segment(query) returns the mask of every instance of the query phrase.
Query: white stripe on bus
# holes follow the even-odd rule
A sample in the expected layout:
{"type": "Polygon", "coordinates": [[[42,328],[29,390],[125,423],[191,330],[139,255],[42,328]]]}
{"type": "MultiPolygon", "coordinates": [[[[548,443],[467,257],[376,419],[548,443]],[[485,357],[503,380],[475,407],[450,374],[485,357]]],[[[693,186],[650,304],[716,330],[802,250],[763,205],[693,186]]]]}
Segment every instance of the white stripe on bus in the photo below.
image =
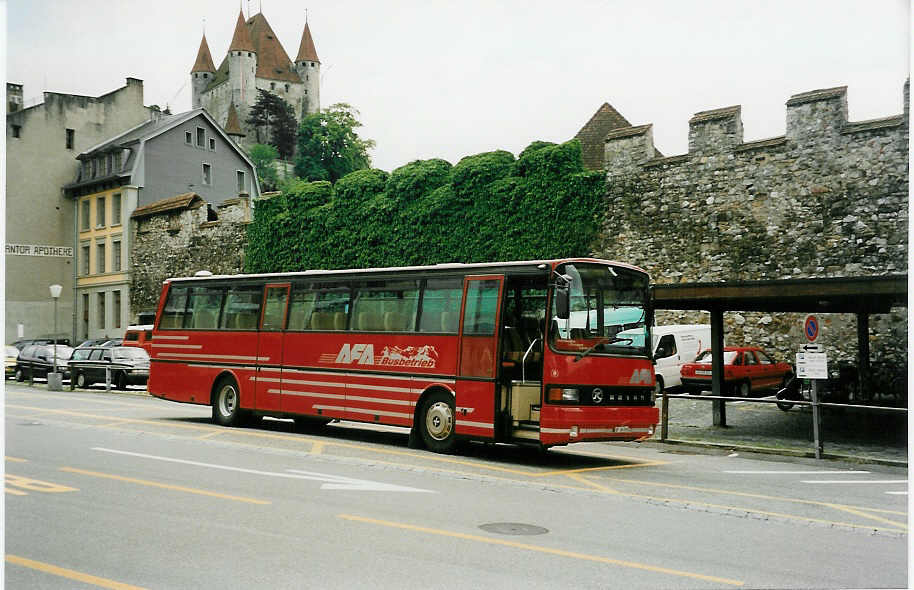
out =
{"type": "Polygon", "coordinates": [[[347,396],[340,394],[334,394],[314,392],[280,389],[268,389],[268,393],[298,396],[303,397],[315,397],[345,400],[347,396]]]}
{"type": "Polygon", "coordinates": [[[490,423],[484,423],[469,421],[462,420],[458,418],[456,422],[458,426],[463,426],[494,430],[494,425],[490,423]]]}
{"type": "Polygon", "coordinates": [[[234,360],[259,361],[265,361],[269,360],[269,357],[246,356],[232,355],[198,354],[162,352],[158,354],[158,357],[172,357],[182,359],[196,359],[219,360],[234,360]]]}
{"type": "Polygon", "coordinates": [[[177,344],[158,344],[154,343],[150,345],[153,347],[165,348],[180,349],[202,349],[203,345],[177,344]]]}
{"type": "Polygon", "coordinates": [[[189,336],[177,336],[159,335],[152,336],[152,340],[189,340],[189,336]]]}

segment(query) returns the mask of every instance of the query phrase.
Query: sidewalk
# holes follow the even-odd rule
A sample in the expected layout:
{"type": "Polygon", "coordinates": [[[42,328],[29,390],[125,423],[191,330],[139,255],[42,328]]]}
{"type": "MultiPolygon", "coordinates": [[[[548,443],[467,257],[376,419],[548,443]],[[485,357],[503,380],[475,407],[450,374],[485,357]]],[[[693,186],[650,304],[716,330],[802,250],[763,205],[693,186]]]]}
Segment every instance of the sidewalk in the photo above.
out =
{"type": "MultiPolygon", "coordinates": [[[[797,456],[814,457],[812,414],[811,408],[796,406],[785,413],[773,404],[755,403],[744,401],[726,403],[727,427],[712,426],[712,401],[691,398],[686,399],[669,399],[669,426],[668,441],[660,442],[660,427],[650,444],[667,445],[689,444],[797,456]]],[[[908,458],[907,414],[898,412],[888,413],[840,408],[822,408],[820,435],[823,445],[823,458],[865,463],[877,463],[906,467],[908,458]]]]}

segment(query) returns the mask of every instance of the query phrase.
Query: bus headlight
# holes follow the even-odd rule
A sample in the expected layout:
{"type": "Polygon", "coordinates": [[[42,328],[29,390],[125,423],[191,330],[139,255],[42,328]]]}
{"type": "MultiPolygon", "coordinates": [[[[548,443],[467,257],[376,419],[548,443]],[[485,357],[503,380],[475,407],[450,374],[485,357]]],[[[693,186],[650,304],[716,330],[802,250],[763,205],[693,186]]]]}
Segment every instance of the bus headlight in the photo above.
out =
{"type": "Polygon", "coordinates": [[[550,388],[548,391],[548,397],[549,401],[578,402],[580,399],[580,393],[578,389],[574,388],[550,388]]]}

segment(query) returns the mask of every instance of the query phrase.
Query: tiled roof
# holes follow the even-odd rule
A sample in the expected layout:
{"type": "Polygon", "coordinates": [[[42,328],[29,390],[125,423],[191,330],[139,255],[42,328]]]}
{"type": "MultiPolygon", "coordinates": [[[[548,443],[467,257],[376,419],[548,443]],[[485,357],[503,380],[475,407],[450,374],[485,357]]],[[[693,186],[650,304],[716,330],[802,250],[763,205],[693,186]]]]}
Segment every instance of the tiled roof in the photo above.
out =
{"type": "Polygon", "coordinates": [[[210,52],[204,33],[195,63],[190,73],[199,72],[216,72],[210,52]]]}
{"type": "Polygon", "coordinates": [[[185,209],[195,209],[204,205],[205,201],[196,193],[191,192],[160,200],[148,205],[135,209],[130,218],[139,218],[170,211],[185,209]]]}
{"type": "Polygon", "coordinates": [[[257,66],[256,77],[274,80],[300,83],[301,79],[293,69],[291,61],[263,14],[259,13],[249,19],[246,24],[257,55],[257,66]]]}
{"type": "Polygon", "coordinates": [[[242,12],[239,13],[233,37],[228,51],[256,51],[253,43],[247,26],[246,25],[242,12]]]}
{"type": "Polygon", "coordinates": [[[308,23],[306,21],[303,33],[297,57],[295,61],[297,62],[308,61],[320,63],[311,34],[308,23]]]}
{"type": "Polygon", "coordinates": [[[246,134],[242,130],[239,123],[238,115],[233,102],[229,107],[227,121],[224,128],[227,134],[230,135],[245,136],[246,134]]]}
{"type": "Polygon", "coordinates": [[[585,167],[592,170],[601,170],[603,166],[605,144],[604,140],[609,131],[632,126],[625,118],[608,103],[604,103],[574,137],[580,141],[582,149],[582,159],[585,167]]]}

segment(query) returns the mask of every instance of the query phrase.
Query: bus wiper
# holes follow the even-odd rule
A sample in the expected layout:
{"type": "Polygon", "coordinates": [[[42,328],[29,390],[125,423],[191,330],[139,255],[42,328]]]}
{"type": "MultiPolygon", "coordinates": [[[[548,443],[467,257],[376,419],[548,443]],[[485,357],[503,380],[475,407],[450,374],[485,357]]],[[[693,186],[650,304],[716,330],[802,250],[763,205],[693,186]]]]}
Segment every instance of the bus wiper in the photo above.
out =
{"type": "Polygon", "coordinates": [[[572,362],[577,362],[590,354],[598,347],[602,345],[611,344],[619,342],[626,342],[630,344],[634,341],[630,338],[614,338],[608,339],[598,342],[593,345],[586,350],[578,353],[572,362]]]}

